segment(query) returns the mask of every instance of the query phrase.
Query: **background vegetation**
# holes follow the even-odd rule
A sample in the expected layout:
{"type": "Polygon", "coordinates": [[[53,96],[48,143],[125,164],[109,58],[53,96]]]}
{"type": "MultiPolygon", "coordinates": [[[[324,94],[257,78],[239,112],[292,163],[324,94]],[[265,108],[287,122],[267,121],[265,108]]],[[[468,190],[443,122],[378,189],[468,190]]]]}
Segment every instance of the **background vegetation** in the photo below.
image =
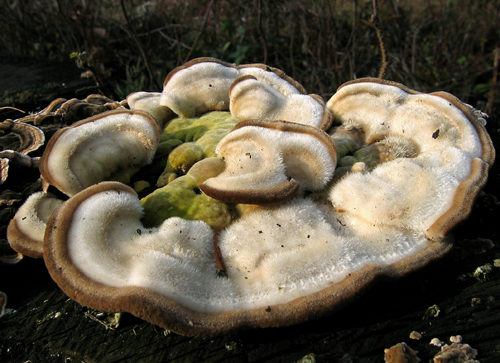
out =
{"type": "MultiPolygon", "coordinates": [[[[226,0],[155,0],[1,0],[0,22],[3,26],[0,38],[0,49],[14,55],[78,61],[84,70],[91,70],[103,92],[116,99],[136,90],[159,90],[167,73],[175,67],[194,57],[210,56],[237,63],[262,62],[282,69],[305,86],[308,91],[329,98],[341,84],[351,79],[367,76],[377,76],[381,65],[379,41],[371,18],[374,10],[372,0],[258,0],[248,1],[226,0]]],[[[500,2],[484,0],[380,0],[378,7],[389,62],[385,78],[397,81],[423,92],[445,90],[490,113],[499,108],[500,102],[494,95],[498,88],[495,67],[500,45],[500,2]]]]}

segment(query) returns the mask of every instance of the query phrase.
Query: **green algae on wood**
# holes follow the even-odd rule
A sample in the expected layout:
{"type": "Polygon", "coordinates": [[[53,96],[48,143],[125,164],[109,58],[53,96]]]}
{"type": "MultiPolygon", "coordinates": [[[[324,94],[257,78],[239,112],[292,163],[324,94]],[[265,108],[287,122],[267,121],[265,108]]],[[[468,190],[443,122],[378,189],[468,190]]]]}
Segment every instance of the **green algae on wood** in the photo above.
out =
{"type": "Polygon", "coordinates": [[[190,118],[184,118],[180,117],[170,121],[162,132],[158,149],[157,156],[169,153],[168,162],[165,172],[173,172],[177,174],[185,174],[193,164],[207,157],[216,157],[215,148],[219,141],[228,133],[229,133],[240,120],[232,115],[228,112],[216,111],[204,114],[200,117],[190,118]]]}
{"type": "Polygon", "coordinates": [[[213,228],[219,230],[228,226],[231,221],[231,216],[228,204],[218,201],[203,194],[199,191],[197,179],[190,175],[185,175],[174,180],[167,185],[155,191],[141,200],[144,210],[143,223],[145,227],[151,227],[158,226],[165,220],[174,216],[189,220],[200,220],[205,222],[213,228]]]}

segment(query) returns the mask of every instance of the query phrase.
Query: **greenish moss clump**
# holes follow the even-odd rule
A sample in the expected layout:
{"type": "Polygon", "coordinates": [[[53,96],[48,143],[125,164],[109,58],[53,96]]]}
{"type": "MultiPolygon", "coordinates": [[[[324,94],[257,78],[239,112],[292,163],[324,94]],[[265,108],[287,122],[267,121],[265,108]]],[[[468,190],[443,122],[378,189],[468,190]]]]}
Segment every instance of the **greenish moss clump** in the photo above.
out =
{"type": "Polygon", "coordinates": [[[204,194],[200,194],[198,187],[198,183],[194,177],[190,175],[185,175],[174,180],[167,185],[155,191],[141,200],[144,210],[143,224],[147,227],[158,227],[165,219],[176,216],[188,220],[200,220],[205,222],[214,229],[220,230],[228,226],[231,220],[231,216],[229,208],[227,204],[211,198],[204,194]]]}
{"type": "Polygon", "coordinates": [[[184,174],[197,162],[207,157],[212,157],[216,156],[215,150],[216,146],[223,137],[229,133],[240,120],[230,114],[230,112],[216,111],[204,114],[200,117],[194,118],[177,118],[170,121],[162,133],[157,153],[157,156],[169,154],[167,165],[165,172],[169,173],[184,174]]]}
{"type": "Polygon", "coordinates": [[[168,160],[164,171],[157,183],[161,187],[141,200],[144,210],[143,224],[147,227],[158,227],[164,220],[175,216],[189,220],[200,220],[205,222],[214,229],[219,230],[228,226],[231,221],[231,214],[229,205],[209,197],[201,192],[198,187],[207,177],[211,177],[222,171],[224,163],[216,156],[215,149],[220,140],[233,129],[240,120],[234,117],[228,112],[221,112],[217,111],[207,113],[197,118],[180,118],[172,119],[163,130],[156,156],[168,155],[168,160]],[[193,169],[193,173],[189,172],[192,166],[201,160],[205,160],[193,169]]]}

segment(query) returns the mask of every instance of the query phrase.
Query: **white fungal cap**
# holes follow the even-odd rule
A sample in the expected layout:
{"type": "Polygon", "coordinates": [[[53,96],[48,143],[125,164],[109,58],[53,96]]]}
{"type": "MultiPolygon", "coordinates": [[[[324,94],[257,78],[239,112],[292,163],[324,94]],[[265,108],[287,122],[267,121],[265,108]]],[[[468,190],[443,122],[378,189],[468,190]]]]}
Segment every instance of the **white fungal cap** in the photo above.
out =
{"type": "Polygon", "coordinates": [[[43,241],[47,222],[53,212],[63,201],[50,194],[42,192],[36,192],[29,197],[16,213],[14,217],[10,222],[7,231],[7,236],[9,243],[14,250],[18,252],[31,257],[40,258],[43,256],[43,241]]]}
{"type": "Polygon", "coordinates": [[[172,71],[167,77],[165,81],[160,104],[166,106],[178,115],[182,117],[192,117],[198,114],[202,114],[208,111],[214,111],[227,110],[229,106],[229,89],[234,80],[238,78],[238,70],[235,68],[220,62],[202,61],[194,60],[172,71]]]}
{"type": "Polygon", "coordinates": [[[50,140],[40,162],[40,171],[45,181],[56,187],[64,193],[71,196],[91,185],[104,180],[117,180],[127,182],[131,176],[141,167],[151,162],[159,142],[160,133],[158,125],[152,116],[142,111],[132,111],[123,109],[106,112],[74,124],[69,127],[59,130],[50,140]]]}
{"type": "Polygon", "coordinates": [[[246,121],[238,124],[234,130],[227,135],[219,142],[216,152],[226,163],[226,169],[217,176],[206,180],[200,187],[202,191],[213,198],[228,202],[259,204],[279,203],[290,198],[299,188],[303,190],[316,191],[324,188],[333,175],[336,163],[335,147],[328,135],[320,130],[309,126],[286,122],[258,121],[246,121]]]}
{"type": "Polygon", "coordinates": [[[344,85],[328,102],[327,107],[331,109],[337,122],[356,125],[361,128],[367,145],[385,144],[385,152],[392,153],[391,157],[379,158],[371,172],[349,174],[331,189],[329,198],[336,209],[343,211],[343,220],[354,230],[361,234],[368,235],[387,226],[399,226],[424,233],[431,239],[442,239],[454,225],[468,214],[477,191],[486,181],[486,171],[493,162],[494,152],[489,138],[480,122],[460,101],[448,94],[421,94],[394,83],[379,81],[372,79],[364,79],[344,85]]]}
{"type": "Polygon", "coordinates": [[[174,117],[174,114],[168,107],[160,105],[160,101],[161,93],[153,92],[141,92],[143,91],[130,94],[127,97],[127,102],[131,109],[144,111],[152,115],[156,120],[160,129],[162,129],[166,122],[174,117]]]}
{"type": "Polygon", "coordinates": [[[206,223],[199,221],[188,221],[175,217],[167,219],[159,228],[145,229],[140,220],[143,210],[136,194],[131,188],[116,182],[104,182],[92,186],[75,195],[54,212],[47,226],[44,257],[51,276],[70,297],[92,308],[108,311],[127,311],[149,321],[180,333],[194,335],[208,335],[225,332],[244,326],[273,326],[294,323],[331,310],[357,294],[382,273],[402,273],[414,268],[412,255],[429,258],[441,254],[446,245],[438,243],[428,246],[427,241],[392,230],[383,242],[374,246],[370,241],[360,241],[336,223],[311,199],[299,197],[276,206],[263,207],[244,215],[216,237],[206,223]],[[217,277],[213,241],[215,237],[227,267],[228,277],[217,277]]]}
{"type": "Polygon", "coordinates": [[[229,96],[231,85],[240,77],[249,75],[255,78],[284,97],[305,92],[302,86],[281,71],[261,64],[254,64],[238,66],[212,58],[197,58],[175,69],[167,75],[160,101],[161,105],[166,106],[181,117],[191,117],[210,111],[220,111],[229,110],[230,100],[229,96]]]}
{"type": "Polygon", "coordinates": [[[250,64],[246,65],[241,65],[237,67],[239,71],[239,77],[244,76],[252,76],[267,86],[272,88],[277,92],[283,96],[286,97],[296,94],[306,94],[305,89],[296,81],[280,70],[263,64],[250,64]]]}
{"type": "Polygon", "coordinates": [[[236,80],[232,85],[230,91],[230,110],[232,115],[243,121],[252,119],[269,120],[281,120],[303,124],[323,129],[328,129],[333,119],[330,112],[324,106],[324,102],[316,97],[295,93],[285,96],[273,88],[258,80],[254,76],[248,75],[236,80]]]}

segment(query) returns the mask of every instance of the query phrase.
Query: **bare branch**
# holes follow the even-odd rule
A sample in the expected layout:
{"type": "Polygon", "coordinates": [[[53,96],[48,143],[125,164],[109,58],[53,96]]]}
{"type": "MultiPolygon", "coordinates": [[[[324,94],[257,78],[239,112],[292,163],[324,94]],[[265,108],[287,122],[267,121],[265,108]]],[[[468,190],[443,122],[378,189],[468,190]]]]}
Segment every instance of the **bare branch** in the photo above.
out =
{"type": "Polygon", "coordinates": [[[158,84],[152,72],[148,60],[144,51],[136,35],[129,18],[125,7],[124,0],[120,0],[121,8],[127,24],[129,34],[134,41],[140,52],[142,57],[150,79],[151,83],[155,85],[159,91],[163,88],[158,84]]]}
{"type": "Polygon", "coordinates": [[[266,64],[267,62],[267,52],[268,54],[267,47],[267,42],[265,34],[262,28],[261,13],[262,15],[262,7],[261,0],[257,0],[257,25],[259,33],[261,37],[262,43],[264,50],[264,54],[263,63],[266,64]]]}
{"type": "Polygon", "coordinates": [[[186,63],[190,58],[193,52],[196,48],[198,44],[200,38],[204,30],[209,17],[210,12],[215,0],[211,0],[209,4],[208,5],[202,25],[192,46],[188,54],[185,58],[183,62],[184,63],[186,63]]]}
{"type": "Polygon", "coordinates": [[[496,98],[498,79],[499,61],[500,51],[500,47],[496,47],[494,51],[494,61],[493,76],[491,88],[491,92],[490,97],[487,103],[485,108],[486,112],[490,112],[492,111],[494,106],[494,102],[496,98]]]}
{"type": "Polygon", "coordinates": [[[379,42],[381,54],[381,65],[379,73],[378,78],[382,79],[385,75],[387,66],[388,65],[385,44],[383,38],[382,32],[380,26],[380,21],[378,13],[378,0],[373,0],[373,13],[371,19],[371,21],[375,28],[379,42]]]}

